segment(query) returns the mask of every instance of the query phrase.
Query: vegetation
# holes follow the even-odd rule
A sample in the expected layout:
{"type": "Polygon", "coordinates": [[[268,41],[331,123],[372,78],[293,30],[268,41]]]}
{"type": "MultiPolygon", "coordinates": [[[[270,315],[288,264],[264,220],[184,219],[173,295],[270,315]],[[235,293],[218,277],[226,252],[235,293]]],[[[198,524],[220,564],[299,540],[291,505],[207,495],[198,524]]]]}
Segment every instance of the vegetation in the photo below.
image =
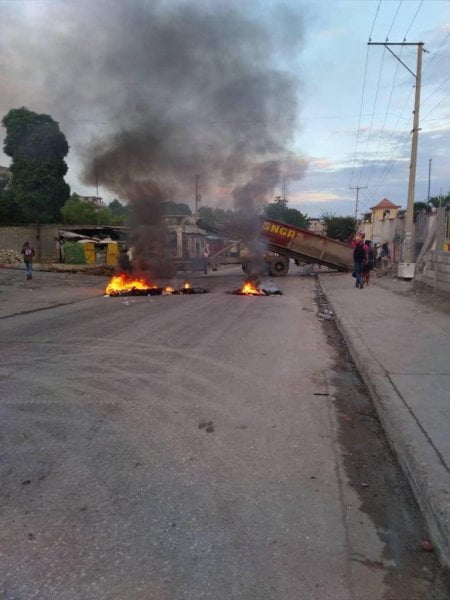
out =
{"type": "Polygon", "coordinates": [[[345,217],[337,216],[331,213],[325,213],[322,217],[325,223],[326,231],[326,235],[331,238],[344,242],[350,241],[356,232],[356,220],[350,216],[345,217]]]}
{"type": "Polygon", "coordinates": [[[185,203],[179,203],[171,201],[167,201],[164,205],[166,215],[191,215],[192,213],[190,207],[185,203]]]}
{"type": "Polygon", "coordinates": [[[265,208],[265,213],[267,217],[284,222],[284,223],[307,229],[308,227],[308,218],[296,209],[288,207],[286,201],[280,198],[276,198],[274,203],[267,204],[265,208]]]}
{"type": "Polygon", "coordinates": [[[7,129],[3,148],[6,155],[11,157],[11,179],[7,187],[0,191],[0,221],[5,222],[32,222],[36,223],[57,222],[60,218],[60,211],[70,194],[70,188],[64,180],[67,170],[65,159],[69,149],[68,143],[57,122],[48,115],[35,113],[23,107],[18,109],[12,109],[2,118],[2,124],[7,129]]]}
{"type": "Polygon", "coordinates": [[[123,205],[117,200],[113,201],[108,207],[99,207],[94,203],[82,199],[76,194],[72,194],[60,211],[63,224],[78,225],[122,225],[125,221],[127,213],[127,207],[123,205]]]}

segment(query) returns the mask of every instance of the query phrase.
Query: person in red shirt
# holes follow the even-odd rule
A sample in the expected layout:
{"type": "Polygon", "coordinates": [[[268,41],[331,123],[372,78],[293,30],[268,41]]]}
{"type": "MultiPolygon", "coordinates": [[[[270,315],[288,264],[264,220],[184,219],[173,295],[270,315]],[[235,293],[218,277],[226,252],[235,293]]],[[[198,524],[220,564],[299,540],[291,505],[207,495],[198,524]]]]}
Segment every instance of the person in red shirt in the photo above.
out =
{"type": "Polygon", "coordinates": [[[34,249],[30,246],[27,240],[23,245],[21,252],[24,258],[24,262],[26,267],[27,280],[32,280],[32,275],[33,259],[35,255],[34,249]]]}

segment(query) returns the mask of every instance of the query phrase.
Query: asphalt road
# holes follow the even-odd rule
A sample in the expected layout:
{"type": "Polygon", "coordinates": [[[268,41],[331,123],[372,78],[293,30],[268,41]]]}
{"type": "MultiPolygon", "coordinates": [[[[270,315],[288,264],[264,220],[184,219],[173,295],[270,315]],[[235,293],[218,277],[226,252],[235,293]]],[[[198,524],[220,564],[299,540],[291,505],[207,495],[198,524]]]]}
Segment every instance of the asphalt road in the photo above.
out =
{"type": "MultiPolygon", "coordinates": [[[[443,576],[433,553],[422,552],[420,545],[427,535],[408,488],[387,446],[365,391],[331,323],[318,318],[314,277],[290,276],[276,281],[284,296],[253,298],[224,294],[242,282],[237,270],[198,280],[213,290],[209,295],[123,299],[95,296],[102,284],[90,285],[84,297],[77,287],[76,302],[32,311],[0,319],[0,436],[0,600],[307,600],[415,600],[448,598],[443,576]]],[[[24,284],[9,282],[8,302],[23,298],[24,284]]],[[[71,298],[62,279],[55,275],[52,282],[60,282],[63,302],[71,298]]],[[[36,272],[33,285],[46,287],[36,272]]]]}

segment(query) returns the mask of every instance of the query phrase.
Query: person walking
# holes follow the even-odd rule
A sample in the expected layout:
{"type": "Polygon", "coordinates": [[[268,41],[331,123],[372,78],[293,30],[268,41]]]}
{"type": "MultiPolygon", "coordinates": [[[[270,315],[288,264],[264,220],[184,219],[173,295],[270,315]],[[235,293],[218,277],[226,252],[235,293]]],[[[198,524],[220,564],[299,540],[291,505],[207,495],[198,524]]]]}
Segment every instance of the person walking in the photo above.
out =
{"type": "Polygon", "coordinates": [[[27,240],[23,245],[21,252],[23,254],[25,266],[26,266],[27,280],[32,280],[32,275],[33,259],[35,255],[35,252],[27,240]]]}
{"type": "Polygon", "coordinates": [[[370,240],[366,240],[365,245],[367,249],[366,252],[366,260],[362,267],[363,278],[363,282],[367,285],[369,284],[370,271],[374,269],[376,256],[376,251],[370,240]]]}
{"type": "Polygon", "coordinates": [[[360,239],[356,241],[353,252],[354,266],[354,274],[356,278],[356,282],[355,287],[362,289],[364,284],[363,277],[363,267],[367,260],[367,246],[362,242],[364,241],[360,239]]]}
{"type": "Polygon", "coordinates": [[[204,273],[207,274],[208,274],[208,269],[209,255],[209,251],[207,246],[206,245],[203,254],[204,273]]]}

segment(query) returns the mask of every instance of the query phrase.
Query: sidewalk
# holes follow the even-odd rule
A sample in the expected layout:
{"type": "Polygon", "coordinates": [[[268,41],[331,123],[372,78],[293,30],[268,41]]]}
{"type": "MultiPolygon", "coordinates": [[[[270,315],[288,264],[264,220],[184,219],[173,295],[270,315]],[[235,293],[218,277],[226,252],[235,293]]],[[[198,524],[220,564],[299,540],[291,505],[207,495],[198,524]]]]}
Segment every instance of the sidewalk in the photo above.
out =
{"type": "Polygon", "coordinates": [[[444,565],[450,568],[450,313],[433,308],[433,304],[405,293],[408,284],[399,281],[376,279],[362,291],[354,287],[354,279],[348,274],[319,274],[319,281],[335,315],[337,325],[372,396],[387,436],[409,481],[421,509],[426,519],[434,545],[444,565]]]}

